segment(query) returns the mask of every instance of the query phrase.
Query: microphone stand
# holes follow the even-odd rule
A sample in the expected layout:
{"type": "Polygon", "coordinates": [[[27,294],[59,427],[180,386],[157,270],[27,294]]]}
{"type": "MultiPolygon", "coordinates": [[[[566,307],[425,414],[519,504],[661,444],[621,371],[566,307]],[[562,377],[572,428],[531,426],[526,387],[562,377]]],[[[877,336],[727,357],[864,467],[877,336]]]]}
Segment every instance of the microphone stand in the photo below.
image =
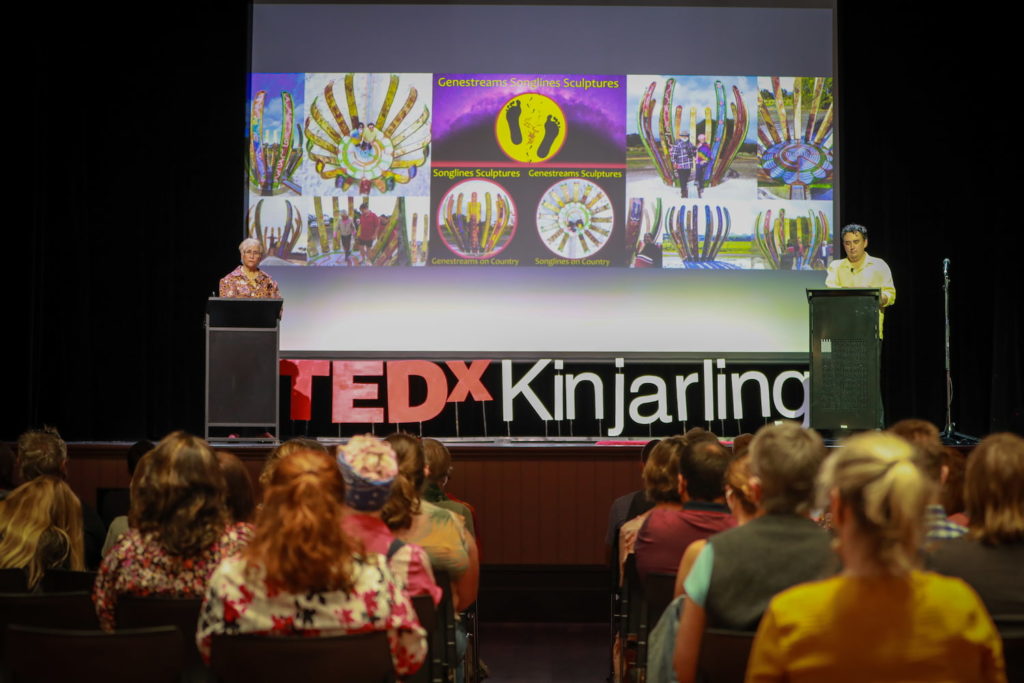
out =
{"type": "Polygon", "coordinates": [[[944,320],[945,346],[944,352],[945,360],[946,415],[946,424],[941,436],[943,443],[947,445],[973,445],[979,442],[978,438],[955,431],[955,424],[952,419],[952,403],[953,385],[951,373],[950,345],[951,329],[949,310],[949,287],[950,281],[948,269],[950,260],[946,257],[943,261],[944,320]]]}

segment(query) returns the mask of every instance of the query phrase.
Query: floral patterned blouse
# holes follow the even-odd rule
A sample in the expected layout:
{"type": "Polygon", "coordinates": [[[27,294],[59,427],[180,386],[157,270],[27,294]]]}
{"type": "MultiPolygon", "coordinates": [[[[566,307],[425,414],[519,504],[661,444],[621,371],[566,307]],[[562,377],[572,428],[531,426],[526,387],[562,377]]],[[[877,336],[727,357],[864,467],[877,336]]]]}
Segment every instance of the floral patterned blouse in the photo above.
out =
{"type": "Polygon", "coordinates": [[[259,270],[254,280],[250,280],[246,275],[242,266],[240,265],[219,281],[219,296],[229,298],[269,298],[280,299],[281,295],[276,281],[263,271],[259,270]]]}
{"type": "Polygon", "coordinates": [[[209,660],[213,634],[242,634],[330,636],[387,630],[395,672],[402,677],[416,672],[424,661],[427,651],[426,632],[420,625],[411,603],[396,584],[383,556],[370,553],[366,557],[354,556],[354,587],[352,592],[335,591],[294,594],[282,591],[265,580],[263,567],[249,567],[241,557],[226,558],[213,574],[207,587],[196,636],[197,645],[205,660],[209,660]]]}
{"type": "Polygon", "coordinates": [[[248,542],[252,534],[252,525],[241,523],[229,526],[220,538],[196,556],[186,557],[172,555],[164,549],[153,532],[142,533],[132,528],[122,536],[102,561],[93,590],[93,598],[101,628],[107,631],[114,631],[117,599],[120,594],[143,596],[156,594],[185,597],[201,597],[206,589],[207,581],[222,559],[241,550],[248,542]]]}

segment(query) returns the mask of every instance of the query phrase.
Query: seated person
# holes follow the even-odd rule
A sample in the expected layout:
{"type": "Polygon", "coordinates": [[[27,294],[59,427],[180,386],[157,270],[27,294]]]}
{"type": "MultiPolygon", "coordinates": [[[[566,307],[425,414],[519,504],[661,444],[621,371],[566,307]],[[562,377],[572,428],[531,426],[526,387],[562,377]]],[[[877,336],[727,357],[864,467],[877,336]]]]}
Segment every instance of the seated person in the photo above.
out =
{"type": "Polygon", "coordinates": [[[119,595],[162,595],[182,597],[202,597],[209,577],[222,559],[244,547],[251,534],[250,524],[232,524],[225,504],[226,484],[215,455],[204,440],[177,430],[167,436],[139,462],[132,484],[132,505],[129,516],[130,528],[103,559],[93,591],[93,598],[102,629],[112,631],[116,625],[116,606],[119,595]]]}
{"type": "MultiPolygon", "coordinates": [[[[53,476],[63,480],[67,480],[67,467],[68,459],[67,446],[55,429],[48,427],[42,430],[30,430],[19,437],[16,447],[17,469],[21,484],[40,476],[53,476]]],[[[106,533],[106,528],[94,507],[80,501],[84,539],[84,559],[86,569],[95,569],[99,564],[102,556],[101,551],[106,533]]]]}
{"type": "Polygon", "coordinates": [[[685,550],[692,542],[733,527],[737,524],[725,503],[724,476],[730,460],[730,453],[711,435],[688,441],[679,458],[677,484],[682,502],[682,507],[656,506],[638,532],[635,551],[638,576],[643,580],[652,572],[675,573],[685,550]]]}
{"type": "Polygon", "coordinates": [[[242,523],[251,525],[254,519],[256,506],[253,484],[248,470],[235,454],[225,451],[216,451],[217,462],[225,479],[226,490],[225,503],[231,523],[242,523]]]}
{"type": "MultiPolygon", "coordinates": [[[[123,533],[128,530],[128,514],[114,516],[110,522],[102,550],[102,554],[106,555],[123,533]]],[[[125,457],[130,479],[133,475],[139,461],[146,453],[154,448],[154,444],[147,440],[141,440],[130,446],[125,457]]],[[[108,506],[124,505],[123,510],[130,509],[130,490],[117,489],[108,494],[108,506]],[[110,500],[111,496],[121,493],[129,494],[122,499],[118,495],[114,500],[110,500]]]]}
{"type": "Polygon", "coordinates": [[[754,518],[744,525],[711,537],[694,562],[683,583],[686,598],[680,617],[674,660],[676,674],[680,683],[695,680],[698,655],[705,627],[753,631],[772,597],[782,590],[798,583],[827,576],[836,570],[829,534],[814,523],[808,516],[814,502],[816,477],[827,452],[818,433],[788,422],[777,426],[765,426],[757,432],[749,448],[751,473],[749,495],[760,507],[754,518]]]}
{"type": "Polygon", "coordinates": [[[365,550],[385,556],[394,579],[408,596],[430,595],[436,605],[440,603],[443,591],[436,583],[430,564],[430,558],[420,546],[397,539],[381,518],[381,510],[389,498],[392,484],[398,473],[398,465],[393,449],[385,442],[370,435],[352,437],[345,446],[339,447],[337,457],[346,486],[342,525],[345,532],[362,543],[365,550]]]}
{"type": "Polygon", "coordinates": [[[1024,489],[1024,438],[1010,433],[998,433],[986,437],[971,453],[967,462],[965,500],[969,521],[968,536],[938,544],[929,559],[929,567],[943,574],[962,578],[976,590],[991,615],[1024,615],[1024,489]]]}
{"type": "Polygon", "coordinates": [[[790,587],[772,599],[757,630],[746,673],[746,681],[1006,681],[1001,641],[990,616],[975,592],[961,580],[919,570],[919,551],[924,531],[923,521],[932,486],[913,462],[914,450],[908,442],[887,433],[866,433],[852,438],[823,464],[818,489],[829,502],[838,539],[837,548],[844,570],[834,577],[790,587]]]}
{"type": "Polygon", "coordinates": [[[444,490],[452,469],[452,461],[450,452],[442,442],[426,437],[422,441],[427,465],[426,476],[422,493],[422,499],[458,514],[462,517],[468,531],[476,537],[473,515],[464,503],[452,500],[444,490]]]}
{"type": "Polygon", "coordinates": [[[0,568],[20,568],[25,570],[27,584],[30,590],[35,588],[48,569],[85,570],[84,559],[81,506],[77,497],[63,480],[53,476],[45,475],[36,477],[16,488],[0,504],[0,568]]]}
{"type": "Polygon", "coordinates": [[[397,456],[398,474],[391,488],[389,498],[382,511],[382,518],[398,539],[421,546],[428,554],[433,568],[447,571],[451,575],[453,599],[456,611],[466,610],[477,598],[479,562],[474,538],[467,532],[460,516],[420,499],[425,473],[425,457],[420,439],[408,434],[396,433],[385,438],[397,456]]]}
{"type": "Polygon", "coordinates": [[[251,542],[239,555],[224,559],[211,577],[207,586],[195,640],[202,655],[209,660],[213,634],[245,634],[330,636],[386,630],[396,673],[404,677],[419,670],[428,650],[424,630],[419,624],[414,609],[391,575],[383,556],[372,552],[360,553],[342,529],[342,511],[345,488],[338,465],[328,455],[315,451],[298,451],[279,461],[265,495],[251,542]]]}
{"type": "MultiPolygon", "coordinates": [[[[641,488],[623,495],[614,500],[609,510],[608,525],[605,540],[608,550],[609,563],[614,567],[618,564],[612,562],[617,553],[620,528],[626,522],[650,510],[653,506],[653,502],[647,499],[645,489],[641,488]]],[[[647,442],[641,451],[640,457],[641,471],[641,484],[643,481],[643,470],[649,457],[655,446],[659,443],[661,439],[654,439],[647,442]]],[[[617,577],[612,585],[618,585],[617,577]]]]}

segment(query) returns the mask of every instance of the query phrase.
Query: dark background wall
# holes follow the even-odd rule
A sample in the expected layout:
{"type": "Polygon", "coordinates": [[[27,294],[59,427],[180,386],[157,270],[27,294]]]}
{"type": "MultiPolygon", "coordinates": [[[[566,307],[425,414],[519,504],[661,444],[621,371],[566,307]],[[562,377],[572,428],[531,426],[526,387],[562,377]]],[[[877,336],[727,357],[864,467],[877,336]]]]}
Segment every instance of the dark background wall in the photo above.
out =
{"type": "MultiPolygon", "coordinates": [[[[236,263],[243,162],[248,7],[240,1],[219,3],[104,13],[95,7],[58,10],[41,6],[24,26],[26,47],[15,62],[15,87],[5,100],[17,124],[9,127],[8,202],[18,208],[6,232],[5,262],[9,263],[8,392],[15,397],[1,417],[0,438],[12,439],[27,426],[55,423],[70,440],[157,438],[173,428],[202,428],[203,304],[219,277],[236,263]]],[[[872,228],[870,252],[887,260],[895,273],[899,301],[887,316],[884,361],[887,419],[915,416],[945,424],[941,261],[950,257],[952,281],[954,411],[960,430],[978,435],[1005,428],[1024,433],[1021,282],[1017,215],[1017,108],[1010,103],[1019,83],[1011,21],[923,9],[896,15],[892,3],[846,2],[839,9],[841,183],[840,223],[859,222],[872,228]]]]}

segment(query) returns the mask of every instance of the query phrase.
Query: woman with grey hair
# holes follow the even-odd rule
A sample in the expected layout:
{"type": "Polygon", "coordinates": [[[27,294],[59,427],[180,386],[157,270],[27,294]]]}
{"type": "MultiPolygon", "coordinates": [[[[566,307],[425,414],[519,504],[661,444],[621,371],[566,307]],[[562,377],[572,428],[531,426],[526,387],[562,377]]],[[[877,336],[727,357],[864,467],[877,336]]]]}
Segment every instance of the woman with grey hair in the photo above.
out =
{"type": "Polygon", "coordinates": [[[264,249],[261,242],[253,238],[249,238],[242,241],[239,248],[242,263],[230,273],[220,280],[219,289],[219,296],[230,298],[281,298],[278,285],[269,275],[259,269],[259,265],[264,255],[264,249]]]}

